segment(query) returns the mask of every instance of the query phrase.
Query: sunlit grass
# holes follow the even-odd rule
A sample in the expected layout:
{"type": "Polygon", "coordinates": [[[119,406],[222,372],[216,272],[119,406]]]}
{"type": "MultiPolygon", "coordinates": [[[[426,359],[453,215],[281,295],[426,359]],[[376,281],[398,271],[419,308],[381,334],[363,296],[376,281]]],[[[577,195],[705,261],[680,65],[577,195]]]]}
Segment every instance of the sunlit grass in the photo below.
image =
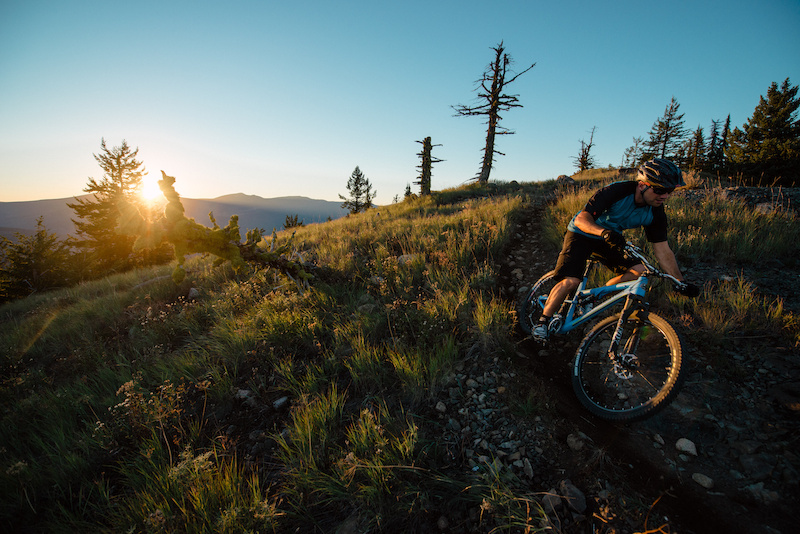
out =
{"type": "Polygon", "coordinates": [[[669,217],[675,233],[674,241],[677,253],[685,257],[691,256],[699,261],[710,261],[743,265],[759,265],[773,259],[794,262],[800,249],[800,222],[792,212],[777,210],[762,212],[748,207],[743,201],[726,199],[713,192],[697,203],[678,196],[670,200],[669,217]]]}
{"type": "MultiPolygon", "coordinates": [[[[301,293],[272,271],[249,267],[238,272],[199,256],[186,261],[188,278],[178,287],[170,279],[171,266],[141,270],[10,303],[0,308],[0,362],[2,366],[0,439],[5,455],[0,467],[0,501],[4,517],[20,517],[18,525],[42,531],[111,531],[241,532],[334,531],[345,523],[376,531],[401,522],[411,527],[447,502],[486,503],[487,521],[499,529],[528,528],[539,515],[531,500],[514,492],[515,481],[492,471],[471,487],[436,472],[443,462],[429,416],[431,404],[459,360],[478,351],[497,357],[513,353],[514,306],[497,291],[498,269],[524,206],[556,190],[553,184],[512,183],[457,188],[332,221],[293,229],[296,252],[316,266],[311,288],[301,293]],[[249,455],[248,430],[241,421],[257,421],[276,448],[249,455]],[[279,396],[291,399],[282,412],[271,405],[279,396]]],[[[675,198],[669,210],[680,259],[723,257],[746,263],[763,240],[768,254],[782,258],[794,248],[766,235],[788,225],[784,214],[760,216],[745,210],[729,233],[748,237],[735,253],[721,252],[735,240],[719,238],[692,217],[694,209],[675,198]]],[[[697,302],[675,299],[669,305],[721,337],[735,329],[791,331],[797,321],[775,301],[755,297],[752,288],[744,280],[708,293],[697,302]]],[[[567,221],[583,206],[593,186],[571,192],[566,188],[543,222],[547,241],[556,253],[567,221]]],[[[537,395],[520,397],[515,411],[526,417],[548,408],[537,395]]],[[[734,224],[712,198],[713,224],[734,224]]],[[[287,241],[292,233],[281,232],[277,239],[287,241]]]]}
{"type": "Polygon", "coordinates": [[[154,439],[141,455],[127,463],[121,468],[121,482],[126,488],[130,496],[113,510],[113,523],[126,526],[132,530],[144,532],[174,531],[187,532],[218,532],[233,533],[261,530],[278,531],[277,522],[281,514],[274,500],[262,489],[258,476],[243,469],[235,459],[220,456],[212,451],[198,452],[189,447],[181,451],[179,457],[170,461],[165,455],[163,444],[154,439]]]}
{"type": "Polygon", "coordinates": [[[778,297],[771,298],[759,292],[752,283],[739,274],[737,277],[723,281],[717,285],[707,284],[700,298],[691,300],[674,294],[670,295],[670,300],[680,309],[688,309],[698,326],[712,339],[718,342],[728,339],[731,335],[745,337],[755,334],[771,334],[784,337],[792,344],[800,347],[800,320],[797,315],[786,309],[782,298],[778,297]]]}
{"type": "Polygon", "coordinates": [[[614,168],[594,168],[575,173],[572,177],[574,180],[584,182],[593,182],[594,186],[601,182],[609,182],[614,180],[627,179],[631,179],[631,176],[620,177],[619,170],[614,168]]]}

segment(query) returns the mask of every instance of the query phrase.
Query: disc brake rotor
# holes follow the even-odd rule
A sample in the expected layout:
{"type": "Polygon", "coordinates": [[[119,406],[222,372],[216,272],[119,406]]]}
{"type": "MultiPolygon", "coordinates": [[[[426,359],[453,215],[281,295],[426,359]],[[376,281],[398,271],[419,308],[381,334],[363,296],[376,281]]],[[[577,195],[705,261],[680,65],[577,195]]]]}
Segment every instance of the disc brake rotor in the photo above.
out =
{"type": "Polygon", "coordinates": [[[621,354],[614,360],[613,371],[618,378],[624,380],[629,380],[634,376],[634,372],[638,365],[638,360],[635,354],[621,354]]]}

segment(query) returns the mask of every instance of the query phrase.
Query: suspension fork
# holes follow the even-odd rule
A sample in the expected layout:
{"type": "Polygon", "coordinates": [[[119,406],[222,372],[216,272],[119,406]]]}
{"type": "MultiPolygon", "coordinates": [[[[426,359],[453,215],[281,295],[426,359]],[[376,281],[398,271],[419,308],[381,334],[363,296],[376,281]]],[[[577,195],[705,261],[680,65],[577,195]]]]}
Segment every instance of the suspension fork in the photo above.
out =
{"type": "Polygon", "coordinates": [[[648,305],[643,298],[637,295],[629,295],[626,301],[614,331],[608,351],[608,356],[612,361],[621,363],[618,351],[623,332],[624,325],[633,317],[635,324],[634,329],[629,338],[623,350],[623,354],[634,354],[638,346],[639,337],[638,333],[648,309],[648,305]]]}

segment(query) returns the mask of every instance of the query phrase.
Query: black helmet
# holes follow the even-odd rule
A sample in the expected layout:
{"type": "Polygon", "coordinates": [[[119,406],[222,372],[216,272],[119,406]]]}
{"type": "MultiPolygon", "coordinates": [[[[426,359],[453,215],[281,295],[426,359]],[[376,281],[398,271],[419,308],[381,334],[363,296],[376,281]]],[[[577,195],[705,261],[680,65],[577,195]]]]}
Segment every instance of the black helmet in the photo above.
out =
{"type": "Polygon", "coordinates": [[[638,170],[637,180],[646,182],[652,186],[672,189],[686,185],[682,177],[682,172],[675,164],[668,160],[659,158],[655,158],[642,164],[638,170]]]}

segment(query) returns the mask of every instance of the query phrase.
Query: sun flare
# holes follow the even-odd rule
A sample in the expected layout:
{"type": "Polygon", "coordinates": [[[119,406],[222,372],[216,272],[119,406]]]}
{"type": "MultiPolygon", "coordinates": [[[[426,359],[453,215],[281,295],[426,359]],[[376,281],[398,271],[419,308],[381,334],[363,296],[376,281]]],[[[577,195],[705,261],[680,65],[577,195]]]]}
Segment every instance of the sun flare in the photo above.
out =
{"type": "Polygon", "coordinates": [[[154,203],[159,201],[162,197],[162,193],[158,185],[158,178],[147,176],[143,179],[140,194],[143,200],[148,203],[154,203]]]}

